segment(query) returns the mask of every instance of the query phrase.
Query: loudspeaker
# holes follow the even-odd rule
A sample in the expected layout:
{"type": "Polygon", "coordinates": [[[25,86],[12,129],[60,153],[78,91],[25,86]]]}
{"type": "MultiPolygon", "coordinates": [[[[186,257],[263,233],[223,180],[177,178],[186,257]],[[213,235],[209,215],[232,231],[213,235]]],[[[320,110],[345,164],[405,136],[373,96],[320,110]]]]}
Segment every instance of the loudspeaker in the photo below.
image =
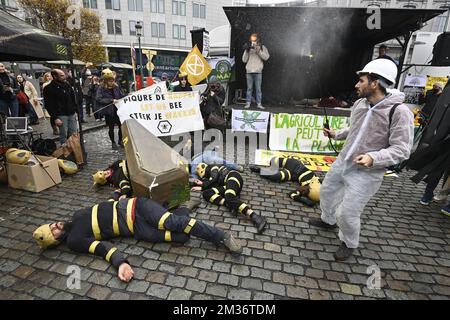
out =
{"type": "Polygon", "coordinates": [[[438,36],[433,48],[433,58],[431,64],[433,66],[450,66],[450,32],[445,32],[438,36]]]}
{"type": "Polygon", "coordinates": [[[200,52],[204,53],[206,55],[204,51],[210,52],[209,51],[209,32],[204,28],[199,29],[191,30],[192,47],[197,46],[200,52]]]}

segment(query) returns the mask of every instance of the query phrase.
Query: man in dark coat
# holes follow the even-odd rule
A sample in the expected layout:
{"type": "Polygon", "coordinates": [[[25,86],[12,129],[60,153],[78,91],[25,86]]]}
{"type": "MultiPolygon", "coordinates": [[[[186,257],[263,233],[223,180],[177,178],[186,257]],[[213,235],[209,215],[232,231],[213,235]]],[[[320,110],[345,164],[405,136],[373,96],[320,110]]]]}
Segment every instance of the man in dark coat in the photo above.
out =
{"type": "MultiPolygon", "coordinates": [[[[407,163],[409,169],[417,170],[419,172],[411,179],[416,183],[423,181],[427,183],[425,192],[420,202],[424,205],[428,205],[432,200],[434,195],[434,191],[443,176],[445,180],[450,175],[450,86],[448,82],[446,86],[436,103],[435,109],[432,115],[429,123],[423,134],[422,138],[417,149],[411,156],[407,163]]],[[[450,204],[441,210],[445,215],[450,215],[450,204]]]]}

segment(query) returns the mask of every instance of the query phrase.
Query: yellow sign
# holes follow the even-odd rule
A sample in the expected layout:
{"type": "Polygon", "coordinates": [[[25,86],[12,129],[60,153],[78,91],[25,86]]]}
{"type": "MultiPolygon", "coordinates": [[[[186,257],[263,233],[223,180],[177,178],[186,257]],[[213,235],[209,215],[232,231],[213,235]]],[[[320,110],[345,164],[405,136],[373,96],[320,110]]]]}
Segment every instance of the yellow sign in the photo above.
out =
{"type": "Polygon", "coordinates": [[[427,76],[427,80],[425,90],[425,92],[432,89],[433,84],[437,82],[441,82],[443,86],[445,86],[449,78],[448,76],[436,77],[431,76],[427,76]]]}
{"type": "Polygon", "coordinates": [[[336,156],[320,155],[316,155],[300,153],[284,151],[276,151],[257,149],[255,153],[255,164],[262,166],[270,166],[270,161],[273,157],[277,157],[292,158],[301,161],[308,169],[313,171],[328,172],[332,164],[336,160],[336,156]]]}
{"type": "Polygon", "coordinates": [[[195,85],[199,83],[205,79],[211,73],[212,69],[199,50],[196,45],[185,59],[185,60],[180,68],[180,71],[188,74],[188,80],[191,85],[195,85]]]}

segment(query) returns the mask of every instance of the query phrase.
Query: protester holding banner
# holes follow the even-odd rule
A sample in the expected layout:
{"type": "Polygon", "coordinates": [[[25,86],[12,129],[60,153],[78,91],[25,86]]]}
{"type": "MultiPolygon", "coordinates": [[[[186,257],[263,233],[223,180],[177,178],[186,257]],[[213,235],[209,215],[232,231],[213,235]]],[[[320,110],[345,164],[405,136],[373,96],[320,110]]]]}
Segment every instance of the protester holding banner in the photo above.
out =
{"type": "Polygon", "coordinates": [[[179,74],[179,80],[180,84],[174,88],[173,92],[180,92],[193,91],[191,86],[189,85],[188,80],[188,74],[183,72],[179,74]]]}
{"type": "Polygon", "coordinates": [[[322,212],[321,219],[310,219],[310,225],[327,229],[333,229],[339,226],[339,237],[342,243],[334,256],[337,261],[343,261],[348,259],[359,245],[360,227],[360,217],[367,203],[378,190],[382,183],[386,168],[408,159],[413,143],[413,115],[407,106],[403,104],[405,95],[397,90],[393,90],[388,93],[387,88],[395,83],[398,71],[397,66],[391,61],[387,59],[378,59],[368,63],[363,70],[358,72],[359,80],[355,87],[360,98],[355,104],[352,111],[350,128],[337,132],[324,128],[324,134],[337,140],[347,139],[343,149],[327,174],[323,182],[320,195],[322,212]]]}
{"type": "Polygon", "coordinates": [[[109,135],[112,145],[112,150],[116,150],[119,148],[115,142],[114,133],[114,129],[117,124],[119,130],[118,135],[119,140],[118,142],[121,147],[123,147],[122,137],[121,124],[120,120],[117,114],[117,109],[113,102],[124,97],[124,95],[115,80],[113,72],[109,69],[105,69],[102,73],[102,82],[98,89],[96,96],[96,100],[98,105],[100,115],[104,115],[109,129],[109,135]]]}
{"type": "Polygon", "coordinates": [[[249,108],[251,104],[252,100],[253,91],[253,87],[255,87],[256,93],[256,101],[258,109],[265,109],[262,105],[262,94],[261,90],[262,80],[262,73],[264,66],[264,61],[267,61],[269,59],[270,55],[267,49],[261,42],[259,38],[258,34],[255,33],[250,36],[249,42],[244,44],[244,52],[242,57],[242,61],[246,64],[247,80],[247,91],[246,100],[247,102],[245,108],[249,108]]]}

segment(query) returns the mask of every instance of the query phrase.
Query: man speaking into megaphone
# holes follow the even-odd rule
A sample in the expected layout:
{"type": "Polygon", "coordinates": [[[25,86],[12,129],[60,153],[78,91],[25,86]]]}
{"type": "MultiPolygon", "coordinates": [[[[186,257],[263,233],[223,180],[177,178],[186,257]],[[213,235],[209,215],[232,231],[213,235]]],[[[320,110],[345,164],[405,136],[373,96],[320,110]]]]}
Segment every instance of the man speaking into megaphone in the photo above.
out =
{"type": "Polygon", "coordinates": [[[264,66],[264,61],[268,60],[270,56],[268,51],[266,47],[262,44],[259,38],[258,34],[254,33],[250,37],[249,41],[245,43],[243,47],[244,51],[243,55],[242,60],[246,65],[247,81],[247,88],[246,103],[245,108],[249,108],[252,101],[253,87],[255,87],[256,93],[256,101],[258,109],[265,109],[262,105],[262,94],[261,90],[262,78],[262,73],[264,66]]]}

